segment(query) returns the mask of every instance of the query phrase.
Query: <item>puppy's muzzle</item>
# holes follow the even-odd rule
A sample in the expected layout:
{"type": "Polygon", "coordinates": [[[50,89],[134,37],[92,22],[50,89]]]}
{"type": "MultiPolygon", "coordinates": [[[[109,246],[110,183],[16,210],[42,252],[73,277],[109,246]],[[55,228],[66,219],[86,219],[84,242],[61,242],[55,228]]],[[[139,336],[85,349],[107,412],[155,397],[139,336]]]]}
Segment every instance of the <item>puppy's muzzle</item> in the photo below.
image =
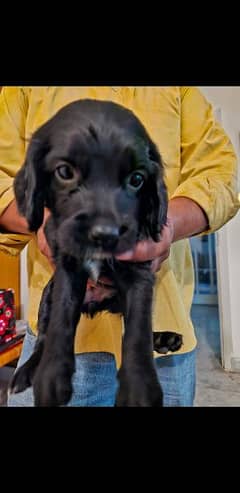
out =
{"type": "Polygon", "coordinates": [[[97,247],[99,247],[105,251],[113,251],[116,247],[118,243],[120,236],[120,229],[116,226],[96,224],[97,225],[93,225],[89,232],[89,238],[92,243],[97,247]]]}

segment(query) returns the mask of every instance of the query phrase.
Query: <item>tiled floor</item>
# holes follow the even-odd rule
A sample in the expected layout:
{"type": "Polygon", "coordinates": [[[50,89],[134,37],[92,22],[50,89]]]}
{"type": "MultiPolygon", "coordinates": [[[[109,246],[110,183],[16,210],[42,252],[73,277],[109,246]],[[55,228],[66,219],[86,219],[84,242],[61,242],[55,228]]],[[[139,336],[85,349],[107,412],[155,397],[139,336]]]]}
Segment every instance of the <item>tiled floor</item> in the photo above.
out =
{"type": "MultiPolygon", "coordinates": [[[[240,406],[240,373],[230,373],[223,370],[220,363],[220,338],[218,312],[218,308],[212,306],[194,305],[192,313],[198,341],[197,356],[197,387],[196,400],[195,404],[197,407],[240,406]]],[[[0,406],[4,404],[6,393],[6,382],[13,372],[13,368],[0,369],[0,406]]]]}
{"type": "Polygon", "coordinates": [[[220,336],[218,312],[218,308],[214,306],[198,305],[194,305],[192,312],[193,321],[196,328],[196,333],[198,341],[197,356],[197,389],[195,405],[203,407],[221,407],[240,406],[240,373],[233,373],[227,372],[221,367],[220,358],[220,336]]]}

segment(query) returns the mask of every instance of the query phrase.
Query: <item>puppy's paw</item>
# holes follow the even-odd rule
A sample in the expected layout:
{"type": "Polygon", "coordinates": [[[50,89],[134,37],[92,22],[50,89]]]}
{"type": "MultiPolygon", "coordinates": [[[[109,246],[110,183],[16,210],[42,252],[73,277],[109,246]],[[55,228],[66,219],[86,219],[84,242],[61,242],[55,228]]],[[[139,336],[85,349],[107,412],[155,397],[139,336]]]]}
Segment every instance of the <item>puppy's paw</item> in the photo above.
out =
{"type": "Polygon", "coordinates": [[[10,394],[22,392],[32,385],[32,382],[36,368],[36,366],[31,358],[26,362],[25,362],[22,366],[18,368],[14,374],[9,386],[9,392],[10,394]]]}
{"type": "Polygon", "coordinates": [[[60,365],[55,362],[45,364],[42,361],[33,380],[34,404],[38,407],[53,407],[66,405],[70,400],[72,393],[72,385],[71,380],[74,369],[64,362],[60,365]]]}
{"type": "Polygon", "coordinates": [[[118,376],[120,382],[116,400],[115,406],[120,407],[163,407],[163,395],[161,387],[155,374],[152,370],[151,373],[141,372],[137,377],[136,373],[135,376],[131,375],[129,379],[129,372],[126,376],[126,373],[120,369],[118,376]]]}
{"type": "Polygon", "coordinates": [[[177,333],[168,331],[163,331],[165,332],[153,332],[153,342],[154,350],[159,353],[161,354],[165,354],[169,352],[174,352],[181,348],[181,347],[183,343],[183,339],[182,335],[177,333]]]}

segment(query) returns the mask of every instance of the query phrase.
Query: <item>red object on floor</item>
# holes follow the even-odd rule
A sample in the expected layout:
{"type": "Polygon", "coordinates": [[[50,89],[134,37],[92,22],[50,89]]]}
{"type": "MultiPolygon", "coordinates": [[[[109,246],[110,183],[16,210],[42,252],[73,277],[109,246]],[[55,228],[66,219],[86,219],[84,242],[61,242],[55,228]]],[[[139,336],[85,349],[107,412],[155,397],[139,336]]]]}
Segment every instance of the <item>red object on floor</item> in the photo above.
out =
{"type": "Polygon", "coordinates": [[[15,306],[14,291],[11,289],[0,289],[0,345],[10,342],[16,335],[16,315],[15,306]]]}

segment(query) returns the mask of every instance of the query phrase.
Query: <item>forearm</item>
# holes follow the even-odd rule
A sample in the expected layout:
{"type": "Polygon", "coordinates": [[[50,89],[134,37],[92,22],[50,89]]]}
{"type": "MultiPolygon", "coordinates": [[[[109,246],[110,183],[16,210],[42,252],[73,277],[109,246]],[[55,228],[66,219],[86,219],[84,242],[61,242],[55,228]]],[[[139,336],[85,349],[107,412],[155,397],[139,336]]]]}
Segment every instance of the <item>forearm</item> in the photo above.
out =
{"type": "Polygon", "coordinates": [[[4,231],[12,232],[17,233],[22,233],[24,234],[29,233],[28,225],[26,219],[20,215],[17,209],[16,201],[14,199],[0,216],[0,229],[4,231]]]}
{"type": "Polygon", "coordinates": [[[172,242],[173,242],[196,235],[208,229],[208,221],[206,216],[204,212],[199,205],[192,200],[184,197],[176,197],[169,201],[168,214],[169,219],[172,224],[173,230],[173,237],[172,242]]]}

